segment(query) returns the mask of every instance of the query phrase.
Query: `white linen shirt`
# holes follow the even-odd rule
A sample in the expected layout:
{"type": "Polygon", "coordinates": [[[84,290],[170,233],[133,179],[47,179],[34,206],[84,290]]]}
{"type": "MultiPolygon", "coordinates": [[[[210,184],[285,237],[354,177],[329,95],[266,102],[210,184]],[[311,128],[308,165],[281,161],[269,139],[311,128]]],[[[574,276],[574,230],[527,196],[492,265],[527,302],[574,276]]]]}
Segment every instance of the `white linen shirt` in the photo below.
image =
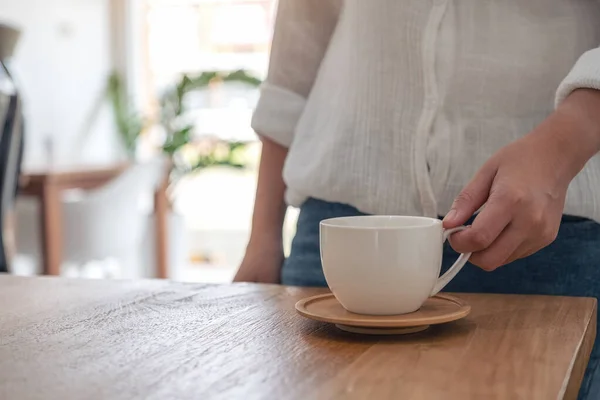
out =
{"type": "MultiPolygon", "coordinates": [[[[365,213],[437,216],[447,212],[456,196],[488,158],[502,147],[528,133],[552,112],[555,105],[577,88],[600,88],[600,7],[600,3],[591,0],[280,0],[268,74],[251,124],[257,132],[289,148],[283,174],[287,186],[286,201],[298,207],[309,197],[352,205],[365,213]]],[[[595,156],[569,186],[565,213],[600,220],[600,156],[595,156]]]]}

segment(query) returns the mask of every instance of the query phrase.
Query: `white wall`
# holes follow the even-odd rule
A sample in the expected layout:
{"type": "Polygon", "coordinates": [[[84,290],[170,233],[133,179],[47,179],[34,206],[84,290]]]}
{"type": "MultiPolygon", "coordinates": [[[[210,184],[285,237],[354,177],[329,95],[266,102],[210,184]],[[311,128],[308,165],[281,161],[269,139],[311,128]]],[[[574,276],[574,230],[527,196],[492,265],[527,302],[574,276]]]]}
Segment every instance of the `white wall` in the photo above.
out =
{"type": "Polygon", "coordinates": [[[0,22],[15,24],[24,31],[11,67],[23,94],[26,111],[26,121],[28,125],[25,164],[44,162],[45,154],[44,138],[52,135],[56,160],[63,161],[72,158],[76,161],[101,162],[117,158],[122,154],[115,134],[109,109],[105,105],[87,135],[84,130],[90,128],[88,120],[103,89],[107,76],[111,70],[110,31],[110,13],[108,0],[0,0],[0,22]]]}

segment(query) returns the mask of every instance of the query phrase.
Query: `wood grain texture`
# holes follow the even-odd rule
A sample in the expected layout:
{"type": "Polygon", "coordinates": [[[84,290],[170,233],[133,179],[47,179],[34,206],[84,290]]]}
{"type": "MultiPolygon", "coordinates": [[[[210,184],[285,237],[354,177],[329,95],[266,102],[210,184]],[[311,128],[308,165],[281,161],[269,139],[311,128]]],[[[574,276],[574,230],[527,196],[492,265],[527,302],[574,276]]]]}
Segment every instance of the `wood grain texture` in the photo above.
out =
{"type": "Polygon", "coordinates": [[[245,284],[223,286],[178,284],[161,281],[122,282],[67,280],[55,278],[0,277],[0,399],[284,399],[550,399],[575,398],[595,333],[596,303],[595,299],[533,296],[459,295],[473,306],[471,313],[466,319],[436,327],[422,333],[400,337],[368,337],[342,332],[330,325],[306,319],[295,313],[294,304],[302,298],[325,292],[321,290],[245,284]]]}

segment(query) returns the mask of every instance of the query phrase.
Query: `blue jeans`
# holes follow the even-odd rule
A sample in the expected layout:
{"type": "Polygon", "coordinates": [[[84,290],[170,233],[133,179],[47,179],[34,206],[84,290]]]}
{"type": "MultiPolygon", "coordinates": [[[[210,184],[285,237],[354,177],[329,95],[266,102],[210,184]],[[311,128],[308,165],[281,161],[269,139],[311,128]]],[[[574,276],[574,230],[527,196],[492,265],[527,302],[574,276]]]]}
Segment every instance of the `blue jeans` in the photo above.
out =
{"type": "MultiPolygon", "coordinates": [[[[600,224],[586,219],[564,216],[557,239],[552,245],[525,259],[519,260],[492,273],[485,272],[469,263],[445,289],[451,292],[464,292],[553,295],[570,296],[600,297],[600,224]]],[[[322,270],[319,247],[319,222],[324,219],[336,217],[364,215],[351,206],[310,199],[301,207],[296,233],[289,258],[285,261],[282,271],[282,283],[287,285],[302,286],[327,286],[322,270]]],[[[597,336],[592,354],[580,392],[580,399],[600,399],[600,372],[597,368],[600,357],[600,341],[597,336]]],[[[443,271],[447,270],[456,259],[457,255],[447,243],[444,249],[443,271]]]]}

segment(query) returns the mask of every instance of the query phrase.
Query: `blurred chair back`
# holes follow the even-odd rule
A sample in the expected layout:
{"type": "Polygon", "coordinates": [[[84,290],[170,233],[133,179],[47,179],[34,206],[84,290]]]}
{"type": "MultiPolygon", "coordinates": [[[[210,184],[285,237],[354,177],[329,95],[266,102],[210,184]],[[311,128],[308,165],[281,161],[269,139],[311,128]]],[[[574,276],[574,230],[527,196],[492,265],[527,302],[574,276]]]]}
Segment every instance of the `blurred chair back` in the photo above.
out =
{"type": "Polygon", "coordinates": [[[143,231],[147,226],[148,213],[144,213],[142,209],[143,202],[153,195],[165,176],[166,161],[161,158],[149,162],[137,163],[130,167],[118,177],[103,187],[90,191],[80,200],[73,202],[65,202],[63,207],[65,222],[65,257],[71,262],[83,262],[93,260],[99,260],[109,257],[119,257],[132,250],[139,250],[143,231]]]}
{"type": "Polygon", "coordinates": [[[23,125],[20,99],[5,66],[0,62],[0,131],[1,135],[0,140],[0,244],[0,272],[8,272],[10,258],[7,251],[9,238],[13,235],[8,229],[9,217],[13,209],[17,188],[23,149],[23,125]]]}

